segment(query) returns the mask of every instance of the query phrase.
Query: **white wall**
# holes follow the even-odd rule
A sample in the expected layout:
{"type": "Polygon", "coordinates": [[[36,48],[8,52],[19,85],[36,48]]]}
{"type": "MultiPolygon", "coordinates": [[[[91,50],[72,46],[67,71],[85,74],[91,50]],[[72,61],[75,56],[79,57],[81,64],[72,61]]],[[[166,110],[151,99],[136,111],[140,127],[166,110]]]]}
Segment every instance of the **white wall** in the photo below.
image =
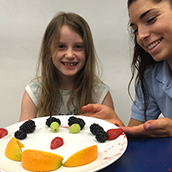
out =
{"type": "Polygon", "coordinates": [[[129,42],[127,26],[128,18],[126,4],[126,0],[0,0],[0,78],[1,82],[0,87],[0,127],[5,127],[19,121],[21,101],[25,86],[31,80],[35,73],[35,69],[40,45],[45,28],[49,22],[58,11],[73,12],[77,13],[84,17],[89,24],[91,28],[94,39],[96,49],[103,66],[103,78],[105,83],[109,85],[111,89],[116,111],[125,124],[127,124],[130,116],[131,101],[127,92],[127,87],[130,76],[130,65],[129,48],[128,44],[129,42]]]}

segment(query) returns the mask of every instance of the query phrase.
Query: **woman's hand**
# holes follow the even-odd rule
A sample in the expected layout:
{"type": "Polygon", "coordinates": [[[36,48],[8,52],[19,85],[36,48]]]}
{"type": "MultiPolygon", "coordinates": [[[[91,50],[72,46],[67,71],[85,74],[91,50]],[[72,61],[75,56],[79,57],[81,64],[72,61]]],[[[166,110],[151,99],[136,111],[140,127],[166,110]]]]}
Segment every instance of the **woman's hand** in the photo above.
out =
{"type": "Polygon", "coordinates": [[[125,133],[129,136],[136,137],[172,137],[172,120],[168,118],[162,117],[163,118],[159,118],[156,120],[150,120],[142,124],[136,125],[138,126],[125,127],[121,127],[125,133]]]}
{"type": "Polygon", "coordinates": [[[124,126],[124,124],[117,115],[114,111],[114,110],[107,106],[102,104],[89,104],[87,105],[82,107],[83,112],[85,112],[87,113],[82,115],[85,116],[89,116],[105,120],[114,124],[118,126],[124,126]]]}

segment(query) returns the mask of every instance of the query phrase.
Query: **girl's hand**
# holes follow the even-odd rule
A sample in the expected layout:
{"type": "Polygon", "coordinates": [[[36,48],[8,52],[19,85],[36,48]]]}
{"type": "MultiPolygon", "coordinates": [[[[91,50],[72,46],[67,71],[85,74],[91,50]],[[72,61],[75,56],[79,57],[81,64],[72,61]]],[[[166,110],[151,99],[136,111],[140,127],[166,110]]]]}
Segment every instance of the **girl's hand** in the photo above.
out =
{"type": "Polygon", "coordinates": [[[89,116],[105,120],[114,124],[118,126],[124,126],[124,124],[117,115],[112,108],[109,107],[105,105],[101,104],[89,104],[87,105],[82,107],[83,112],[86,112],[86,114],[81,115],[84,116],[89,116]]]}
{"type": "Polygon", "coordinates": [[[163,118],[159,118],[156,120],[150,120],[144,123],[137,126],[127,127],[120,127],[128,136],[141,137],[172,137],[172,120],[168,118],[162,117],[163,118]]]}

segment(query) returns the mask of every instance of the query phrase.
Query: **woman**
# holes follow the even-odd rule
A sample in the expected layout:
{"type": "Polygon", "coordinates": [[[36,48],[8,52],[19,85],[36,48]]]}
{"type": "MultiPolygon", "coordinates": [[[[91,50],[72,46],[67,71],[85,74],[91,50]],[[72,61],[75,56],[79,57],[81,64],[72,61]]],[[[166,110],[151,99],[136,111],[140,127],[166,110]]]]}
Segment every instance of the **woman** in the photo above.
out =
{"type": "MultiPolygon", "coordinates": [[[[136,76],[135,84],[136,88],[136,92],[135,101],[133,102],[131,119],[127,127],[121,127],[127,134],[136,136],[159,137],[171,137],[172,135],[172,66],[172,0],[128,0],[128,8],[130,20],[130,26],[133,30],[135,43],[133,60],[132,65],[132,77],[131,81],[136,76]],[[161,118],[158,118],[161,113],[165,116],[161,118]]],[[[101,111],[106,111],[106,114],[114,113],[107,107],[99,106],[98,113],[100,114],[101,111]]],[[[82,108],[85,111],[90,112],[93,107],[90,105],[82,108]]],[[[95,112],[97,107],[94,107],[95,112]]]]}

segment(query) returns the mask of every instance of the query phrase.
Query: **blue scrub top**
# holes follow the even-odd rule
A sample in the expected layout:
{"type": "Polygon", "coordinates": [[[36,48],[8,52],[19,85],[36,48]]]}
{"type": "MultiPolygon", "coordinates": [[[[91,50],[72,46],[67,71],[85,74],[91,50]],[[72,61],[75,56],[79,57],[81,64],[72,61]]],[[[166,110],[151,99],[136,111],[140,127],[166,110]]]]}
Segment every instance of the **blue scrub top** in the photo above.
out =
{"type": "MultiPolygon", "coordinates": [[[[162,112],[163,116],[172,119],[172,78],[170,73],[170,69],[166,60],[160,61],[153,65],[146,69],[144,76],[146,81],[149,96],[148,98],[149,105],[148,103],[148,108],[146,112],[146,119],[149,120],[153,119],[157,119],[162,112]]],[[[135,119],[139,121],[145,122],[144,114],[144,110],[143,97],[142,92],[139,85],[137,89],[139,94],[139,98],[135,94],[135,99],[132,106],[132,111],[131,118],[135,119]]]]}

